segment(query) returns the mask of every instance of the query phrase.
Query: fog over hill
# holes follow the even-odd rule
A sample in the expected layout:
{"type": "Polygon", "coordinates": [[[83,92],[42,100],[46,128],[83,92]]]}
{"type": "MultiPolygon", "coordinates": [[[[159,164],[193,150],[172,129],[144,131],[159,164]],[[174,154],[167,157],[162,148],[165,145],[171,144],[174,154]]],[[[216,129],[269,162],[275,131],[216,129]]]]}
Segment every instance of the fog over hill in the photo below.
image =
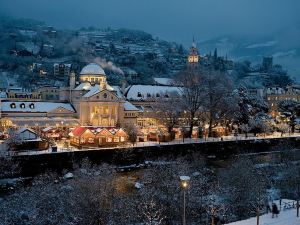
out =
{"type": "Polygon", "coordinates": [[[300,42],[294,38],[300,36],[300,25],[295,27],[290,27],[273,33],[269,35],[262,35],[258,36],[250,35],[235,35],[221,36],[207,40],[208,41],[198,42],[198,46],[200,50],[201,54],[209,53],[212,49],[217,48],[219,55],[228,55],[228,57],[237,60],[248,60],[255,64],[261,62],[264,56],[273,56],[275,64],[280,64],[287,69],[289,73],[299,81],[300,79],[300,42]]]}

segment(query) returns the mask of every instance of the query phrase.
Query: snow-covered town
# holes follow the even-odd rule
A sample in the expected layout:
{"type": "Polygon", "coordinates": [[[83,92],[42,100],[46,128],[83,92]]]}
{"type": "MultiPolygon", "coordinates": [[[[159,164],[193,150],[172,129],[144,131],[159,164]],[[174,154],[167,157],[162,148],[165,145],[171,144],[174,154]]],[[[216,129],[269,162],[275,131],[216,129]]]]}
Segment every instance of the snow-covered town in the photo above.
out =
{"type": "Polygon", "coordinates": [[[7,225],[186,225],[296,225],[300,222],[300,55],[298,2],[281,3],[268,0],[264,3],[257,0],[242,3],[237,0],[230,0],[225,3],[216,0],[184,2],[121,0],[103,2],[91,0],[68,3],[57,0],[49,2],[21,1],[17,4],[7,0],[1,0],[0,8],[0,224],[7,225]]]}

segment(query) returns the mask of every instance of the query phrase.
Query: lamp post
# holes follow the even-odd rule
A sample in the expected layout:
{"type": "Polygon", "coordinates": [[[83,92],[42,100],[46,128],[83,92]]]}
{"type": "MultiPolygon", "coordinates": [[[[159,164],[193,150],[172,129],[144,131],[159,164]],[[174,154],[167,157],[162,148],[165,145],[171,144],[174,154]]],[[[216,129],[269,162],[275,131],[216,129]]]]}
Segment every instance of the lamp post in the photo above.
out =
{"type": "Polygon", "coordinates": [[[183,225],[186,225],[186,191],[189,186],[190,177],[188,176],[180,176],[180,183],[183,190],[183,225]]]}

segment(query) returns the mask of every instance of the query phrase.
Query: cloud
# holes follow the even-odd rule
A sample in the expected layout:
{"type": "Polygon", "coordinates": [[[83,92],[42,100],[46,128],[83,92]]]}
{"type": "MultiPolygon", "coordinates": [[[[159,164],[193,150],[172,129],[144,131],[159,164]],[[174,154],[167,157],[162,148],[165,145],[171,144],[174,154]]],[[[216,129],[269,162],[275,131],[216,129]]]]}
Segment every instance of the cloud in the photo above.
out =
{"type": "Polygon", "coordinates": [[[199,41],[217,36],[221,36],[231,34],[252,34],[259,35],[270,33],[293,24],[300,24],[300,18],[297,13],[300,6],[300,0],[294,0],[279,1],[269,0],[150,0],[88,0],[84,1],[80,0],[25,0],[1,0],[0,5],[0,10],[6,14],[14,16],[39,19],[56,26],[70,28],[86,26],[106,27],[110,26],[116,28],[123,27],[143,30],[168,40],[178,41],[189,45],[193,36],[199,41]]]}

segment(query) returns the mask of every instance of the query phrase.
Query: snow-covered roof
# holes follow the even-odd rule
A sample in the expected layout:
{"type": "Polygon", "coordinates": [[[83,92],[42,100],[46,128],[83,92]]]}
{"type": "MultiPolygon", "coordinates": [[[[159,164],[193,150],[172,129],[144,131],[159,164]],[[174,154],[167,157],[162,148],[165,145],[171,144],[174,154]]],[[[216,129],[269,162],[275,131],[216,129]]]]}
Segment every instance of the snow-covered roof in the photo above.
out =
{"type": "Polygon", "coordinates": [[[284,94],[285,92],[286,91],[282,88],[278,87],[274,87],[270,88],[267,88],[267,94],[284,94]]]}
{"type": "Polygon", "coordinates": [[[93,87],[92,86],[89,82],[83,82],[85,83],[81,83],[73,90],[89,90],[93,87]]]}
{"type": "Polygon", "coordinates": [[[65,67],[69,67],[69,68],[73,65],[69,63],[54,63],[53,66],[55,67],[60,65],[64,65],[65,67]]]}
{"type": "Polygon", "coordinates": [[[125,111],[139,111],[139,109],[129,102],[127,101],[125,101],[124,106],[125,111]]]}
{"type": "Polygon", "coordinates": [[[16,134],[20,134],[26,131],[28,131],[35,134],[37,133],[33,130],[29,128],[20,128],[14,133],[16,134]]]}
{"type": "Polygon", "coordinates": [[[24,47],[27,51],[34,53],[32,54],[37,54],[40,50],[40,48],[37,44],[36,46],[33,42],[19,42],[17,43],[24,47]]]}
{"type": "Polygon", "coordinates": [[[101,66],[95,63],[91,63],[87,65],[88,66],[83,67],[80,73],[80,75],[105,75],[105,73],[104,71],[101,67],[101,66]]]}
{"type": "Polygon", "coordinates": [[[75,111],[73,107],[70,103],[66,103],[46,102],[32,102],[8,101],[5,101],[1,102],[1,111],[10,112],[49,112],[59,108],[63,108],[72,112],[76,112],[75,111]]]}
{"type": "Polygon", "coordinates": [[[112,87],[116,92],[117,96],[120,98],[124,98],[124,95],[123,95],[120,87],[118,86],[112,86],[112,87]]]}
{"type": "Polygon", "coordinates": [[[155,80],[156,84],[161,85],[166,85],[166,86],[174,84],[174,80],[170,78],[154,78],[154,82],[155,80]]]}
{"type": "Polygon", "coordinates": [[[144,100],[148,98],[164,97],[162,96],[168,93],[175,93],[180,94],[180,87],[172,86],[165,86],[147,85],[132,85],[127,91],[125,97],[129,100],[144,100]]]}
{"type": "Polygon", "coordinates": [[[0,98],[6,98],[7,97],[7,93],[5,92],[0,92],[0,98]]]}
{"type": "MultiPolygon", "coordinates": [[[[101,89],[100,85],[96,84],[98,85],[92,86],[91,85],[89,92],[88,92],[82,97],[90,97],[100,92],[101,91],[103,90],[101,89]]],[[[114,88],[107,84],[106,86],[106,90],[111,91],[115,91],[114,88]]]]}

